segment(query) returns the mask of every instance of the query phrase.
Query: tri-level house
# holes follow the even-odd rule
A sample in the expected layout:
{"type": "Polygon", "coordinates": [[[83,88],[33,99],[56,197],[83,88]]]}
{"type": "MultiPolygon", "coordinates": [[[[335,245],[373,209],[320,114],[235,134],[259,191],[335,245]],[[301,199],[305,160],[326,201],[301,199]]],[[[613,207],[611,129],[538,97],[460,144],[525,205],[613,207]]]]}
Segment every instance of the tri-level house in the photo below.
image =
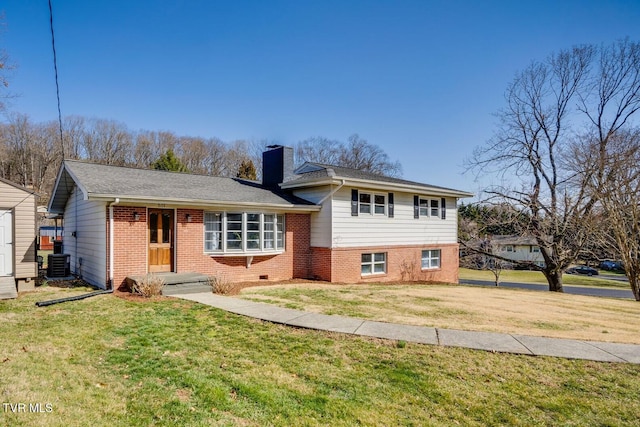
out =
{"type": "Polygon", "coordinates": [[[294,170],[292,148],[276,146],[263,153],[263,182],[102,165],[65,160],[60,168],[48,210],[64,218],[64,253],[69,254],[72,272],[98,287],[120,287],[129,276],[158,272],[195,272],[205,275],[224,275],[230,281],[282,280],[308,278],[337,282],[427,280],[456,283],[458,279],[457,198],[473,196],[466,192],[329,165],[306,163],[294,170]]]}

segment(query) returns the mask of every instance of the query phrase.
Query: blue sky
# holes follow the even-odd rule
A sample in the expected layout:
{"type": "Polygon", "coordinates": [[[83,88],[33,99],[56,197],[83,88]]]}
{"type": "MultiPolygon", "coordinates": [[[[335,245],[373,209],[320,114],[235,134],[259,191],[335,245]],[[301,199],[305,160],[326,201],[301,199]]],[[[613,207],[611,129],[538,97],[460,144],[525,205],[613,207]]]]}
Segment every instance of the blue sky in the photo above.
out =
{"type": "MultiPolygon", "coordinates": [[[[131,130],[168,130],[180,135],[215,137],[228,141],[239,139],[271,140],[288,145],[315,135],[345,141],[353,132],[381,147],[403,166],[403,178],[475,192],[480,188],[471,175],[462,175],[462,162],[476,147],[489,139],[495,128],[494,113],[503,106],[503,92],[517,71],[555,51],[584,43],[606,44],[625,37],[640,41],[640,0],[575,1],[455,1],[308,0],[270,1],[53,0],[62,113],[123,121],[131,130]]],[[[19,95],[10,109],[27,114],[36,122],[57,119],[57,112],[47,0],[7,0],[0,5],[5,14],[5,31],[0,42],[17,67],[11,80],[11,90],[19,95]]]]}

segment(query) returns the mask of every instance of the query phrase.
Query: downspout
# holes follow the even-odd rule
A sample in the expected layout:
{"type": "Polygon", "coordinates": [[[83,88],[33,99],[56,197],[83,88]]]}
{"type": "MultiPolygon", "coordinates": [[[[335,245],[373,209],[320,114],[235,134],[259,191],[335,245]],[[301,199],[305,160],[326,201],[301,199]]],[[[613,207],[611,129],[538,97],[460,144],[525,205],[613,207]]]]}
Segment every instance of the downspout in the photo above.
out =
{"type": "Polygon", "coordinates": [[[114,211],[113,207],[120,202],[120,198],[115,198],[115,200],[109,204],[109,278],[108,285],[111,290],[113,290],[114,270],[114,211]]]}
{"type": "Polygon", "coordinates": [[[334,189],[319,201],[317,204],[321,205],[330,197],[331,197],[339,190],[345,185],[346,181],[343,179],[342,178],[340,185],[334,189]]]}

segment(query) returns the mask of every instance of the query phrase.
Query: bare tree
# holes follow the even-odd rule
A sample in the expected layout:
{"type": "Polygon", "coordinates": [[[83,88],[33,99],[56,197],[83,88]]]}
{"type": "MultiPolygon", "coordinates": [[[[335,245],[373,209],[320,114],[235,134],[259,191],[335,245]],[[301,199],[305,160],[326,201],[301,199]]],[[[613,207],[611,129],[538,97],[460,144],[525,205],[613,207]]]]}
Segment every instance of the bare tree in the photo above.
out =
{"type": "Polygon", "coordinates": [[[94,119],[90,121],[90,126],[84,136],[83,145],[85,155],[87,159],[109,165],[126,165],[133,156],[131,155],[132,141],[132,135],[124,124],[112,120],[94,119]]]}
{"type": "Polygon", "coordinates": [[[342,150],[342,143],[338,141],[329,139],[324,137],[312,137],[297,143],[295,147],[295,155],[297,159],[297,163],[311,162],[324,164],[335,165],[339,163],[342,150]]]}
{"type": "Polygon", "coordinates": [[[388,155],[378,146],[360,138],[357,133],[349,137],[348,142],[343,148],[340,158],[340,165],[356,169],[388,176],[402,176],[402,168],[399,162],[395,162],[391,161],[388,155]]]}
{"type": "Polygon", "coordinates": [[[474,156],[467,164],[478,173],[498,172],[506,184],[487,188],[488,200],[511,204],[519,210],[526,210],[531,219],[518,231],[535,237],[546,264],[538,269],[546,276],[550,291],[562,292],[562,273],[578,256],[585,242],[587,234],[584,219],[588,217],[592,206],[592,200],[579,185],[572,187],[570,177],[562,170],[560,162],[564,148],[572,136],[570,129],[570,106],[578,101],[577,91],[586,84],[589,71],[595,52],[594,48],[585,46],[551,55],[545,62],[535,62],[517,76],[509,86],[505,95],[507,107],[498,113],[500,124],[495,137],[486,145],[475,150],[474,156]]]}
{"type": "MultiPolygon", "coordinates": [[[[15,96],[8,90],[11,71],[16,67],[10,62],[9,56],[5,49],[0,48],[0,111],[5,111],[7,100],[15,96]]],[[[0,34],[4,31],[5,21],[5,17],[4,12],[0,12],[0,34]]]]}
{"type": "Polygon", "coordinates": [[[358,134],[353,134],[348,139],[347,143],[328,139],[323,137],[315,137],[296,143],[295,152],[298,162],[312,162],[346,167],[387,176],[402,176],[402,168],[399,162],[393,162],[385,152],[378,146],[360,138],[358,134]]]}
{"type": "Polygon", "coordinates": [[[8,178],[25,187],[32,185],[31,167],[31,163],[32,150],[34,146],[34,133],[32,125],[27,115],[18,113],[12,113],[8,115],[8,122],[3,128],[2,138],[7,148],[7,155],[9,159],[9,167],[8,178]]]}
{"type": "Polygon", "coordinates": [[[592,163],[592,159],[600,159],[600,144],[594,141],[589,148],[581,144],[576,151],[576,158],[597,170],[587,168],[586,174],[591,177],[590,189],[600,202],[598,206],[602,212],[603,226],[597,230],[602,244],[611,246],[623,262],[630,286],[636,300],[640,302],[640,129],[621,129],[609,136],[603,163],[592,163]]]}

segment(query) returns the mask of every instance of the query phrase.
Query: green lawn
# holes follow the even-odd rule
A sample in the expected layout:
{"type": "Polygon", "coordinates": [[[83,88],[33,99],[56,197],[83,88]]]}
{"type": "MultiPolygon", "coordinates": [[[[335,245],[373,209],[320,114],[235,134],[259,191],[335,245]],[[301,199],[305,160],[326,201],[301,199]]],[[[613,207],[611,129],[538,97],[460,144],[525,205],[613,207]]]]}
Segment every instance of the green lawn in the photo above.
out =
{"type": "MultiPolygon", "coordinates": [[[[563,274],[563,285],[609,287],[625,289],[630,289],[628,282],[606,279],[596,276],[591,277],[582,275],[563,274]]],[[[515,270],[503,270],[500,275],[500,281],[505,282],[510,282],[548,284],[543,274],[537,271],[515,270]]],[[[492,272],[487,270],[476,270],[464,268],[459,268],[459,275],[460,279],[477,280],[485,280],[493,282],[495,278],[492,272]]],[[[606,274],[621,276],[620,274],[606,272],[606,274]]]]}
{"type": "Polygon", "coordinates": [[[401,343],[291,328],[253,320],[187,301],[164,299],[142,302],[122,300],[111,294],[37,309],[35,301],[78,294],[78,290],[45,289],[0,303],[0,321],[4,333],[0,335],[0,386],[3,403],[40,404],[50,412],[13,412],[5,405],[0,416],[0,425],[25,426],[200,426],[210,425],[277,426],[305,425],[360,426],[397,425],[469,426],[504,425],[636,425],[640,411],[640,366],[512,355],[401,343]]]}

